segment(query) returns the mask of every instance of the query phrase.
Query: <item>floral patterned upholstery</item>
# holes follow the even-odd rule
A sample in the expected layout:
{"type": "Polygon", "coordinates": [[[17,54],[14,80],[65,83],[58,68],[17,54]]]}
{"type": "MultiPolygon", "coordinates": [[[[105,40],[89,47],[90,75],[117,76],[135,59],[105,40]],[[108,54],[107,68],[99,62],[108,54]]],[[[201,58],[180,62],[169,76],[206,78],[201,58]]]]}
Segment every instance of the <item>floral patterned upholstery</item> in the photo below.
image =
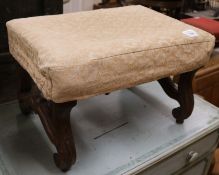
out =
{"type": "Polygon", "coordinates": [[[142,6],[129,6],[120,8],[108,9],[104,9],[92,11],[50,16],[36,17],[12,20],[7,23],[9,39],[10,51],[14,57],[31,76],[46,98],[58,103],[81,99],[116,90],[130,87],[172,75],[178,74],[196,69],[206,64],[214,46],[215,40],[214,36],[204,31],[164,15],[142,6]]]}

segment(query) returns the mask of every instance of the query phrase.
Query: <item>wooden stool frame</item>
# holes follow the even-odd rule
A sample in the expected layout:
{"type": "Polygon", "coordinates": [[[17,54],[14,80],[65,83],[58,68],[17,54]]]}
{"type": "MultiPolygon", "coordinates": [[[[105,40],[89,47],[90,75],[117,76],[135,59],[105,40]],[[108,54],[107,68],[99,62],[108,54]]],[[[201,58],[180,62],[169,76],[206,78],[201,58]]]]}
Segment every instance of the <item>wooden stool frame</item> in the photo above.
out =
{"type": "MultiPolygon", "coordinates": [[[[54,160],[57,167],[64,171],[69,170],[71,166],[75,163],[76,159],[76,151],[70,121],[70,112],[73,107],[77,105],[77,101],[68,102],[64,103],[54,103],[53,101],[49,101],[45,99],[40,91],[34,83],[28,73],[24,69],[19,66],[20,84],[19,92],[18,93],[18,97],[20,108],[23,114],[28,115],[33,111],[38,114],[46,132],[48,136],[51,141],[55,146],[57,151],[54,155],[54,160]]],[[[173,109],[172,114],[176,118],[176,122],[180,124],[184,122],[184,120],[190,116],[193,110],[194,104],[194,100],[192,88],[192,81],[195,71],[185,73],[181,74],[178,83],[178,87],[174,84],[171,78],[165,78],[158,80],[158,81],[163,89],[169,97],[175,99],[180,105],[180,107],[173,109]]]]}

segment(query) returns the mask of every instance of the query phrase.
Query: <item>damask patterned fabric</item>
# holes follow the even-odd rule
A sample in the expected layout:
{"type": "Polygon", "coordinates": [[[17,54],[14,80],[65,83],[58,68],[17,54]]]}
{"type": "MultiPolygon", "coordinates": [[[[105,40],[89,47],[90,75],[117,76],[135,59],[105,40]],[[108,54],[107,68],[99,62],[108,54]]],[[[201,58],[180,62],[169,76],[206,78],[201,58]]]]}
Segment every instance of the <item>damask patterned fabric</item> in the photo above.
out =
{"type": "Polygon", "coordinates": [[[7,24],[9,39],[10,51],[14,57],[29,73],[46,98],[58,103],[90,97],[123,88],[126,88],[172,75],[178,74],[196,69],[207,63],[210,55],[214,46],[215,38],[210,34],[192,26],[188,25],[142,6],[131,6],[111,9],[105,9],[52,16],[34,17],[9,21],[7,24]]]}

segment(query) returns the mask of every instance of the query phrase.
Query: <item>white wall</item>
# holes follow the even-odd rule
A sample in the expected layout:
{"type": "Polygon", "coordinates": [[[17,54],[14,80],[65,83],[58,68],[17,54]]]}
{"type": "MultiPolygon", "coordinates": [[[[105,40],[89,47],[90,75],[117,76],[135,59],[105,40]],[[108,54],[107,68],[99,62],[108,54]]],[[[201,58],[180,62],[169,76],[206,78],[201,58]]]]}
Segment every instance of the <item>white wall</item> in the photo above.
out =
{"type": "Polygon", "coordinates": [[[68,3],[64,4],[64,13],[74,12],[78,11],[87,10],[92,10],[93,8],[93,4],[101,2],[101,0],[70,0],[68,3]]]}

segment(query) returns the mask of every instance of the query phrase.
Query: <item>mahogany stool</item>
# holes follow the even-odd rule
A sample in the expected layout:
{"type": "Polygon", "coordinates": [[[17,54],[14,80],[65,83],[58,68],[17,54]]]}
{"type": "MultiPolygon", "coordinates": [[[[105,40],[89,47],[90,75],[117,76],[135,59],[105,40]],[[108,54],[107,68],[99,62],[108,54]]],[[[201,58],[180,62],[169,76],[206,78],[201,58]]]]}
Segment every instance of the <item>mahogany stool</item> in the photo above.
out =
{"type": "Polygon", "coordinates": [[[194,102],[192,87],[192,81],[195,71],[207,63],[215,43],[215,38],[211,34],[164,15],[142,6],[129,6],[111,9],[104,9],[92,11],[50,16],[35,17],[12,20],[7,23],[10,52],[20,65],[20,71],[21,83],[19,95],[19,100],[21,109],[24,114],[29,114],[32,110],[36,112],[40,118],[48,136],[57,149],[57,153],[54,154],[54,159],[57,166],[63,171],[67,171],[76,160],[76,153],[70,121],[70,110],[77,104],[77,100],[111,92],[120,89],[132,87],[144,83],[157,80],[169,97],[175,99],[181,105],[177,108],[173,109],[173,115],[176,119],[176,123],[181,123],[190,116],[193,110],[194,102]],[[174,84],[170,76],[180,75],[178,86],[174,84]]]}

